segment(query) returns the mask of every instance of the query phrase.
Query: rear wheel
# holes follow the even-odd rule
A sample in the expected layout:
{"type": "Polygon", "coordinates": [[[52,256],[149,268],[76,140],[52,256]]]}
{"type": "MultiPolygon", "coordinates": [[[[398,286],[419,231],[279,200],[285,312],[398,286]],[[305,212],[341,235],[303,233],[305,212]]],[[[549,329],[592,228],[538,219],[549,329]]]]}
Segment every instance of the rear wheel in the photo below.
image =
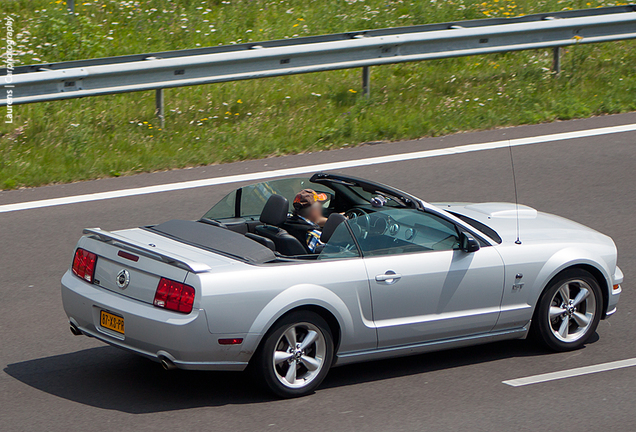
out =
{"type": "Polygon", "coordinates": [[[539,300],[533,321],[533,329],[536,337],[548,347],[556,351],[566,351],[576,349],[585,344],[596,330],[602,311],[602,297],[599,285],[596,280],[589,272],[577,269],[564,271],[551,282],[543,293],[539,300]]]}
{"type": "Polygon", "coordinates": [[[287,398],[302,396],[309,394],[317,388],[326,376],[332,363],[334,346],[332,336],[328,325],[322,317],[310,311],[293,312],[279,320],[267,334],[255,358],[254,366],[259,377],[268,388],[279,396],[287,398]]]}

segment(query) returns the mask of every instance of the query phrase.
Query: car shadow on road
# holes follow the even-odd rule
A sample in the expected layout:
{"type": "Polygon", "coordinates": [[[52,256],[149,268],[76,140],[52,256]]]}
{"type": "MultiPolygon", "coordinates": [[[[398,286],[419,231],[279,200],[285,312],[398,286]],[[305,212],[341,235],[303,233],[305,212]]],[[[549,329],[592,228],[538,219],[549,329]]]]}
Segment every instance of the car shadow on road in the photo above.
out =
{"type": "MultiPolygon", "coordinates": [[[[232,372],[210,372],[177,370],[166,372],[156,363],[109,346],[105,346],[71,353],[10,364],[3,370],[10,376],[36,389],[68,400],[95,407],[135,414],[142,414],[203,407],[269,402],[276,399],[255,385],[249,373],[232,372]]],[[[515,357],[540,356],[550,354],[542,348],[529,341],[510,341],[401,358],[339,367],[332,370],[318,392],[325,389],[419,374],[515,357]]]]}
{"type": "MultiPolygon", "coordinates": [[[[321,387],[325,388],[336,387],[413,375],[421,374],[506,359],[510,358],[533,357],[541,357],[556,354],[532,340],[512,340],[506,341],[417,355],[345,366],[332,369],[321,387]]],[[[596,332],[587,343],[591,344],[599,340],[599,336],[596,332]]]]}

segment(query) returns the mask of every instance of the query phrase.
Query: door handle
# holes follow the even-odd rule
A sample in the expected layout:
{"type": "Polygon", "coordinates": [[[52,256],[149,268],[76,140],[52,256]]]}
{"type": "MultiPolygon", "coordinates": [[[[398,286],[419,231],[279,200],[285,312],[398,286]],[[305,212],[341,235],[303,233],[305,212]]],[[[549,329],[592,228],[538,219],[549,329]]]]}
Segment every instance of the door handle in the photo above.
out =
{"type": "Polygon", "coordinates": [[[402,276],[401,274],[398,274],[391,270],[389,270],[384,274],[376,275],[374,279],[378,282],[384,282],[387,284],[392,284],[398,281],[402,276]]]}

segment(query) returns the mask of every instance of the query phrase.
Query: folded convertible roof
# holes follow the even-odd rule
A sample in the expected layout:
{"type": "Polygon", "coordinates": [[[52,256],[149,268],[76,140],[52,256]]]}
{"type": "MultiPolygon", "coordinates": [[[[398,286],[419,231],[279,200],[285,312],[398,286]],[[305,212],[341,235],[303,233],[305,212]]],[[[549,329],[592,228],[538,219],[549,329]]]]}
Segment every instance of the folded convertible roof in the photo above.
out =
{"type": "Polygon", "coordinates": [[[175,240],[216,253],[253,264],[260,264],[276,260],[276,255],[268,248],[240,234],[224,228],[200,222],[180,220],[172,220],[152,227],[143,227],[148,230],[175,240]]]}

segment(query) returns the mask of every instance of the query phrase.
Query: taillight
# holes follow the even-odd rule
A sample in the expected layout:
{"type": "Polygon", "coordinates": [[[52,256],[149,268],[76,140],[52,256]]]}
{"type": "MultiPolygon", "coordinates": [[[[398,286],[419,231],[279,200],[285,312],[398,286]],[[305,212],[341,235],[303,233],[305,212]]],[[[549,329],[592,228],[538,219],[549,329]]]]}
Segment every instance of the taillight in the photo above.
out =
{"type": "Polygon", "coordinates": [[[193,287],[174,281],[162,277],[157,288],[153,303],[156,306],[184,313],[189,313],[192,311],[195,295],[195,291],[193,287]]]}
{"type": "Polygon", "coordinates": [[[79,277],[91,283],[93,283],[95,268],[97,257],[94,253],[89,252],[81,248],[78,248],[75,253],[72,268],[73,273],[79,277]]]}

